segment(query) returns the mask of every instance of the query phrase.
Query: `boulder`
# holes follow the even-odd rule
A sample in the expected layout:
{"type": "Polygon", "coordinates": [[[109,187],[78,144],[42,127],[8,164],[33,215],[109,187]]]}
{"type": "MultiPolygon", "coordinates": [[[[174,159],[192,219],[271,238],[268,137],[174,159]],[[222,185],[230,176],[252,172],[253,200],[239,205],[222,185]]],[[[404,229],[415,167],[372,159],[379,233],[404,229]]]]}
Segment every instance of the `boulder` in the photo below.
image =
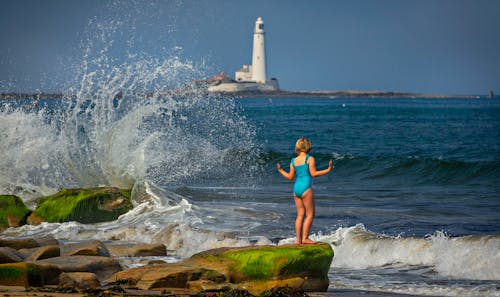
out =
{"type": "Polygon", "coordinates": [[[167,250],[164,244],[129,244],[125,245],[121,244],[119,245],[107,245],[108,249],[113,256],[122,257],[136,257],[157,256],[167,256],[167,250]]]}
{"type": "Polygon", "coordinates": [[[99,188],[79,189],[65,189],[51,196],[41,198],[37,201],[38,207],[33,213],[33,217],[38,217],[48,222],[58,222],[77,221],[85,224],[103,222],[116,220],[119,216],[127,212],[133,208],[130,198],[131,190],[125,190],[109,187],[97,187],[99,188]]]}
{"type": "Polygon", "coordinates": [[[59,277],[59,285],[63,287],[77,288],[82,289],[90,289],[88,288],[94,289],[100,287],[100,283],[97,279],[95,273],[83,272],[68,272],[66,273],[61,273],[59,277]]]}
{"type": "Polygon", "coordinates": [[[36,248],[41,246],[52,245],[58,245],[59,243],[57,240],[52,237],[48,236],[47,237],[41,238],[24,238],[4,239],[0,239],[0,247],[9,247],[13,248],[17,250],[24,249],[36,248]]]}
{"type": "Polygon", "coordinates": [[[134,283],[141,289],[187,289],[194,293],[202,290],[219,290],[223,288],[227,288],[247,290],[251,293],[257,295],[274,288],[283,287],[289,287],[306,291],[326,291],[329,285],[328,272],[334,254],[330,245],[326,243],[318,243],[306,245],[258,246],[238,248],[224,248],[211,250],[197,254],[188,259],[178,263],[143,266],[119,272],[107,280],[110,282],[124,280],[134,283]]]}
{"type": "Polygon", "coordinates": [[[42,276],[40,272],[39,267],[32,263],[22,262],[18,263],[0,264],[0,285],[13,286],[22,286],[26,287],[31,286],[43,286],[42,276]]]}
{"type": "Polygon", "coordinates": [[[12,227],[18,227],[26,223],[26,218],[30,212],[30,211],[19,197],[12,195],[0,195],[0,230],[5,228],[12,227]]]}
{"type": "Polygon", "coordinates": [[[57,265],[49,264],[51,263],[46,263],[36,262],[36,264],[42,277],[43,283],[43,285],[59,285],[59,275],[63,272],[57,265]]]}
{"type": "Polygon", "coordinates": [[[27,250],[21,250],[19,251],[23,254],[27,256],[26,257],[25,261],[28,262],[33,262],[39,260],[41,260],[54,257],[58,257],[61,255],[59,246],[55,245],[47,245],[49,246],[44,246],[27,250]]]}
{"type": "Polygon", "coordinates": [[[92,241],[85,241],[81,242],[62,245],[60,246],[61,250],[61,256],[73,256],[77,255],[92,256],[98,256],[109,257],[110,253],[107,247],[100,241],[96,240],[92,241]]]}
{"type": "Polygon", "coordinates": [[[0,247],[0,263],[9,263],[22,262],[24,258],[23,254],[12,248],[8,247],[0,247]]]}
{"type": "Polygon", "coordinates": [[[122,270],[121,266],[115,259],[107,257],[93,256],[83,256],[79,255],[77,256],[63,256],[46,259],[35,262],[37,264],[51,264],[55,266],[59,269],[64,272],[90,272],[96,274],[97,280],[103,280],[108,278],[117,272],[122,270]]]}

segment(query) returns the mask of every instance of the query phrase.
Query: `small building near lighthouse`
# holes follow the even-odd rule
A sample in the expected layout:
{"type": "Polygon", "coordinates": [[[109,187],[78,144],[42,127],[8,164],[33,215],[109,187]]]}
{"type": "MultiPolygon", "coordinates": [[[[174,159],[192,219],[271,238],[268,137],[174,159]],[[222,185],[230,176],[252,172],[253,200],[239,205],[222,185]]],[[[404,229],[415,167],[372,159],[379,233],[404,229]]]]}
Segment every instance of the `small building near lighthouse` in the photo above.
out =
{"type": "Polygon", "coordinates": [[[267,79],[266,57],[264,24],[263,20],[260,16],[255,23],[253,38],[252,61],[251,65],[244,64],[240,69],[235,72],[235,79],[228,82],[226,81],[218,81],[209,86],[208,91],[211,92],[232,92],[255,91],[275,91],[279,90],[278,80],[275,78],[267,79]]]}

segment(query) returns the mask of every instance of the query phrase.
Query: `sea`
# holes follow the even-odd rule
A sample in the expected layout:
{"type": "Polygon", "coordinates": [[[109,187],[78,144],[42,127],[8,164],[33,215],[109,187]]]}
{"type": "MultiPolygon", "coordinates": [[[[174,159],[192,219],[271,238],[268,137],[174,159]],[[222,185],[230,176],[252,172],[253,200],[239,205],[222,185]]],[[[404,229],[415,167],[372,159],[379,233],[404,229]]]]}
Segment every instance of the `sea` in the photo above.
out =
{"type": "MultiPolygon", "coordinates": [[[[170,252],[166,262],[175,262],[207,249],[253,245],[276,245],[294,243],[294,223],[296,212],[292,196],[292,184],[275,170],[278,163],[288,170],[296,139],[310,137],[318,169],[325,168],[331,159],[336,167],[329,175],[313,179],[316,213],[311,232],[311,239],[331,244],[335,254],[329,273],[330,289],[349,289],[437,296],[500,296],[500,101],[481,98],[219,98],[204,95],[174,96],[159,93],[154,96],[127,95],[118,97],[83,99],[13,99],[0,101],[0,190],[2,194],[17,194],[33,209],[37,197],[51,194],[63,188],[100,186],[133,187],[134,209],[112,222],[89,224],[75,222],[51,223],[7,229],[0,237],[52,236],[62,241],[98,240],[113,242],[164,243],[170,252]]],[[[122,259],[125,267],[139,266],[142,259],[122,259]]]]}

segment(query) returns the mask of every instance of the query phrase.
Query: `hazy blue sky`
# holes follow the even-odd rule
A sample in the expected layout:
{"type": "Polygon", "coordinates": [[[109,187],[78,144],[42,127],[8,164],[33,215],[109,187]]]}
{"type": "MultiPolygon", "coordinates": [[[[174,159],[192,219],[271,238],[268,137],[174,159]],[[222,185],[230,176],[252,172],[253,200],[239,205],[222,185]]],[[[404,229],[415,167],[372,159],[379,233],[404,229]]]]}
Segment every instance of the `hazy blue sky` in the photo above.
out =
{"type": "Polygon", "coordinates": [[[204,65],[206,75],[225,72],[231,75],[243,64],[251,62],[252,31],[256,18],[262,16],[265,22],[269,76],[278,78],[282,88],[292,90],[351,90],[386,90],[431,93],[458,94],[485,94],[491,89],[500,94],[500,0],[424,0],[262,1],[230,0],[222,1],[125,1],[73,0],[2,0],[0,4],[0,91],[60,91],[74,78],[74,70],[81,66],[85,48],[95,37],[99,24],[121,23],[112,33],[115,50],[108,52],[119,60],[125,59],[123,54],[141,53],[161,59],[175,47],[183,48],[177,52],[185,59],[204,65]]]}

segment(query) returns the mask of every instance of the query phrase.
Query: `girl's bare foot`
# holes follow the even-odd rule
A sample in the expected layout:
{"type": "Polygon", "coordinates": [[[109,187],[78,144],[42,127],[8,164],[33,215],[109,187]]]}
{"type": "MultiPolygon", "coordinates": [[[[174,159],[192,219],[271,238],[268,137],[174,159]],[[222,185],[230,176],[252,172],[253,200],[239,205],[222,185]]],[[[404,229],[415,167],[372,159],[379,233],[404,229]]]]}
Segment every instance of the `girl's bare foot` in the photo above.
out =
{"type": "Polygon", "coordinates": [[[311,240],[308,238],[302,240],[302,244],[313,244],[317,242],[311,240]]]}

